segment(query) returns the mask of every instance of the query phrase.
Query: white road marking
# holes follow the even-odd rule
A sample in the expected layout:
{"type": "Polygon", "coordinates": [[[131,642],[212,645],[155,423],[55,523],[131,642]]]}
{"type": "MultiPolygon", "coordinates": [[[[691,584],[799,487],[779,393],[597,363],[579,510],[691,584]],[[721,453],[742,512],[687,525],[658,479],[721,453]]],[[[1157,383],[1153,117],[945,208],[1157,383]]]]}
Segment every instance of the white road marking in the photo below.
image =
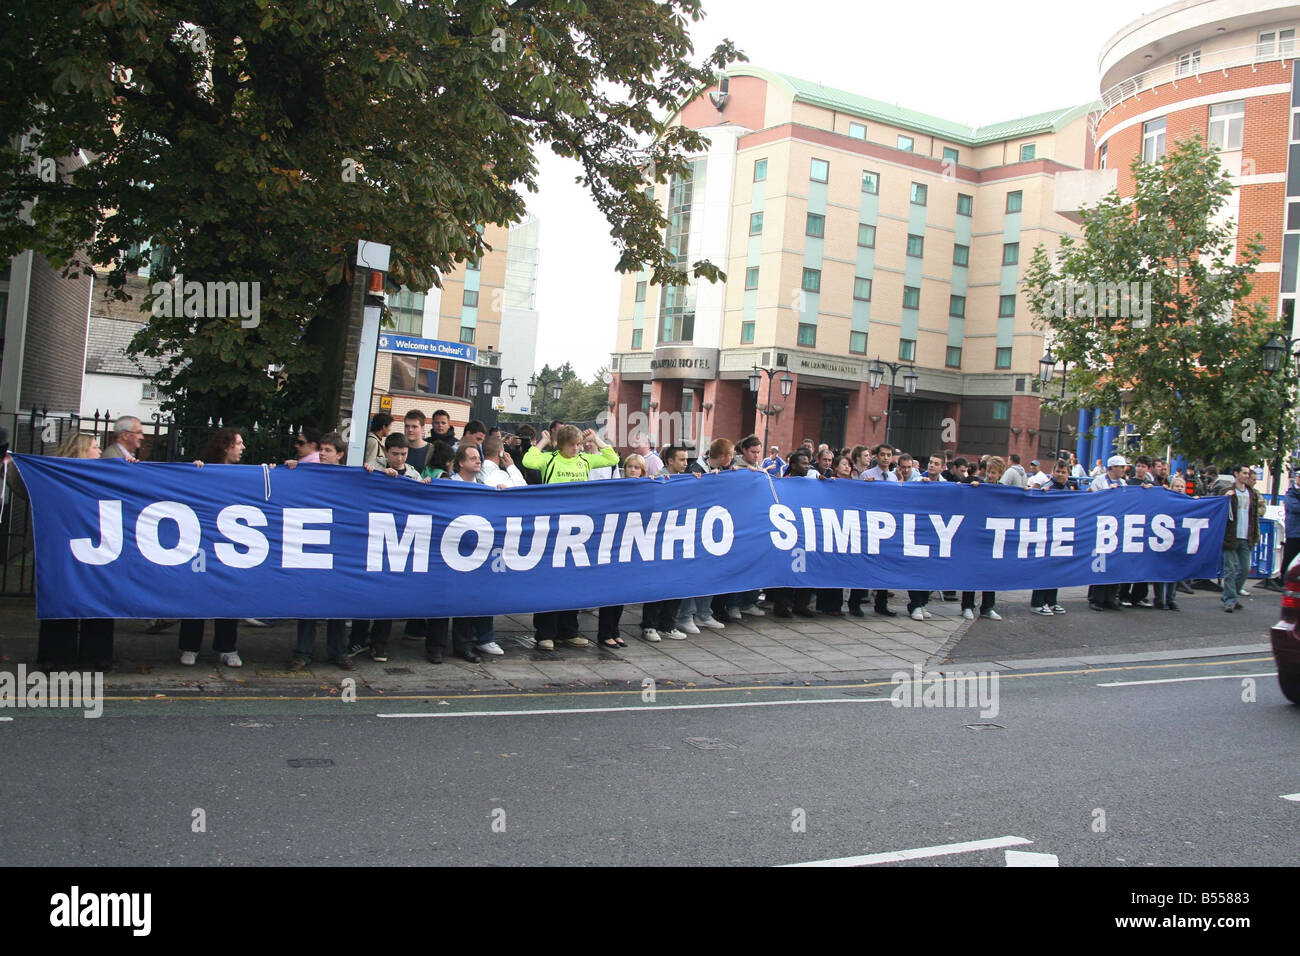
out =
{"type": "Polygon", "coordinates": [[[1226,679],[1238,679],[1252,677],[1277,677],[1276,671],[1267,673],[1247,674],[1232,674],[1151,680],[1101,683],[1096,686],[1103,687],[1134,686],[1213,680],[1226,679]]]}
{"type": "Polygon", "coordinates": [[[1059,867],[1059,860],[1057,856],[1052,854],[1010,850],[1005,850],[1006,867],[1059,867]]]}
{"type": "Polygon", "coordinates": [[[590,708],[566,708],[494,711],[460,712],[380,713],[375,716],[383,718],[447,718],[548,715],[557,714],[581,714],[733,708],[792,705],[855,704],[878,702],[891,702],[891,697],[859,698],[761,701],[614,707],[590,708]]]}
{"type": "Polygon", "coordinates": [[[1300,802],[1300,793],[1281,795],[1280,798],[1286,800],[1296,802],[1300,802]]]}
{"type": "Polygon", "coordinates": [[[1014,836],[994,838],[943,845],[891,851],[873,854],[783,865],[789,867],[853,867],[905,861],[1032,844],[1031,840],[1014,836]]]}
{"type": "Polygon", "coordinates": [[[0,721],[13,721],[14,718],[5,716],[7,717],[0,717],[0,721]]]}

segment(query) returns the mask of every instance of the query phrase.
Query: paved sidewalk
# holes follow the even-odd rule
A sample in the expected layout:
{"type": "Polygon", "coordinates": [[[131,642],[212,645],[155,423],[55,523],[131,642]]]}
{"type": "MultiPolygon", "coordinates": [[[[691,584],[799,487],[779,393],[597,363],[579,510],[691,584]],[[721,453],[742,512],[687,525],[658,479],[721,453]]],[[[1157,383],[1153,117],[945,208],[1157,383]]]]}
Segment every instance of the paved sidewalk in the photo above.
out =
{"type": "MultiPolygon", "coordinates": [[[[105,676],[105,692],[111,695],[335,695],[344,677],[356,677],[358,693],[407,694],[438,692],[532,690],[549,687],[588,689],[618,684],[639,686],[647,678],[662,684],[727,686],[748,683],[791,683],[868,680],[932,661],[965,624],[957,602],[931,601],[932,620],[913,622],[905,613],[905,594],[890,602],[899,615],[890,619],[867,610],[865,618],[826,616],[777,620],[770,613],[677,641],[649,644],[640,640],[640,606],[631,604],[624,612],[622,634],[630,646],[611,651],[595,645],[596,617],[583,612],[578,621],[591,646],[544,652],[518,647],[510,638],[532,633],[530,615],[497,616],[495,637],[506,653],[473,666],[447,653],[445,664],[433,665],[425,660],[423,639],[403,638],[404,622],[395,623],[386,665],[358,655],[356,671],[346,672],[324,662],[324,626],[318,626],[317,653],[321,655],[305,673],[285,670],[295,642],[295,621],[285,620],[268,629],[240,625],[238,648],[245,665],[241,668],[220,667],[210,649],[210,626],[196,667],[183,667],[178,663],[177,626],[155,635],[145,633],[148,621],[117,621],[115,644],[116,670],[105,676]]],[[[0,668],[12,670],[19,664],[34,665],[37,631],[30,600],[0,601],[0,668]]]]}

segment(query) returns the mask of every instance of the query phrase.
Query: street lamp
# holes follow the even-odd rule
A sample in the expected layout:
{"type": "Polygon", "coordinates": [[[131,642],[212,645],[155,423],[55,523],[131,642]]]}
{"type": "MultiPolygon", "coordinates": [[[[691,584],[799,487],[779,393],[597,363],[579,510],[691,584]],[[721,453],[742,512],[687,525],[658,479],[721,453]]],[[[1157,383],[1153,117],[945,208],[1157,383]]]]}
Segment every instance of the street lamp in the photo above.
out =
{"type": "MultiPolygon", "coordinates": [[[[755,394],[759,391],[764,375],[768,378],[769,385],[769,400],[771,396],[771,382],[778,372],[777,368],[761,368],[755,365],[748,377],[750,391],[755,394]]],[[[781,411],[784,406],[776,406],[770,403],[756,407],[758,411],[763,414],[765,418],[763,447],[765,457],[768,451],[768,437],[770,418],[781,411]]],[[[782,397],[787,399],[794,383],[794,379],[787,370],[778,381],[782,397]]]]}
{"type": "Polygon", "coordinates": [[[561,398],[562,390],[562,382],[560,378],[548,378],[543,375],[540,379],[535,373],[526,385],[527,392],[531,403],[538,388],[545,388],[550,385],[552,400],[557,401],[561,398]]]}
{"type": "Polygon", "coordinates": [[[907,395],[915,394],[919,377],[913,364],[886,362],[882,364],[878,356],[868,371],[868,386],[874,392],[882,385],[886,368],[890,371],[890,376],[886,415],[886,444],[892,445],[891,437],[893,417],[892,410],[893,392],[897,375],[901,370],[908,370],[904,376],[904,390],[907,395]]]}
{"type": "MultiPolygon", "coordinates": [[[[1045,386],[1050,383],[1058,360],[1049,347],[1040,361],[1040,379],[1045,386]]],[[[1054,456],[1059,459],[1062,453],[1061,442],[1064,409],[1058,406],[1058,423],[1054,456]]],[[[1063,406],[1066,392],[1068,361],[1059,359],[1062,365],[1060,405],[1063,406]]]]}
{"type": "MultiPolygon", "coordinates": [[[[1270,375],[1281,372],[1281,391],[1288,401],[1294,377],[1294,362],[1300,355],[1296,348],[1300,343],[1300,339],[1285,338],[1275,333],[1266,344],[1261,347],[1263,371],[1270,375]]],[[[1273,469],[1273,501],[1277,503],[1280,490],[1283,454],[1284,417],[1289,408],[1285,408],[1279,418],[1277,445],[1273,469]]]]}
{"type": "Polygon", "coordinates": [[[518,389],[517,383],[514,376],[505,383],[511,401],[516,397],[518,389]]]}

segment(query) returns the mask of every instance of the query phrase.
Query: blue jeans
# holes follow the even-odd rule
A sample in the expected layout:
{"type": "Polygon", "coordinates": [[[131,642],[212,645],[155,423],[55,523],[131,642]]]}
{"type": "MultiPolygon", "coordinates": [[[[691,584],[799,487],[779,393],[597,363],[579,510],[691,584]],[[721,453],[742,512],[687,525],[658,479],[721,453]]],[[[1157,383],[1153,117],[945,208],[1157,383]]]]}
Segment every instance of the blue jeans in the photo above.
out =
{"type": "MultiPolygon", "coordinates": [[[[326,640],[327,660],[331,663],[337,663],[345,656],[347,649],[347,635],[344,620],[326,620],[326,640]]],[[[316,620],[306,620],[300,619],[297,623],[297,639],[296,656],[310,662],[313,656],[315,644],[316,620]]]]}
{"type": "Polygon", "coordinates": [[[677,618],[678,623],[688,623],[693,617],[703,621],[712,620],[712,596],[702,596],[700,597],[682,599],[677,618]]]}
{"type": "Polygon", "coordinates": [[[751,590],[753,591],[742,592],[734,594],[728,596],[727,604],[728,608],[748,608],[756,606],[760,592],[759,590],[751,590]]]}
{"type": "Polygon", "coordinates": [[[1223,580],[1222,601],[1225,607],[1239,604],[1239,592],[1246,582],[1250,567],[1252,549],[1247,539],[1237,538],[1235,547],[1223,549],[1223,580]]]}

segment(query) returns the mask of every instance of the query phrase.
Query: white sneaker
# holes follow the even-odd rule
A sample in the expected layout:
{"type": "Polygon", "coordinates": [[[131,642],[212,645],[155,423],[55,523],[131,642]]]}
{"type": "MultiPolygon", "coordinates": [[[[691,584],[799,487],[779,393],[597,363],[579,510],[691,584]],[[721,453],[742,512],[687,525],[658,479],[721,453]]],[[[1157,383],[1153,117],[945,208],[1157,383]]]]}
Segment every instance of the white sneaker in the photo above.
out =
{"type": "Polygon", "coordinates": [[[661,642],[661,637],[657,630],[652,628],[646,628],[642,630],[642,639],[648,642],[655,643],[661,642]]]}
{"type": "Polygon", "coordinates": [[[1053,605],[1051,609],[1054,615],[1063,615],[1067,613],[1066,609],[1062,606],[1058,604],[1059,605],[1053,605]]]}
{"type": "Polygon", "coordinates": [[[662,636],[672,640],[685,640],[687,636],[683,631],[675,628],[666,632],[662,636]]]}
{"type": "Polygon", "coordinates": [[[766,615],[766,612],[762,609],[756,606],[752,606],[739,609],[741,614],[757,617],[762,617],[766,615]]]}
{"type": "Polygon", "coordinates": [[[913,620],[919,621],[923,621],[925,617],[922,610],[918,608],[913,610],[910,616],[913,620]]]}
{"type": "Polygon", "coordinates": [[[987,611],[982,611],[980,615],[981,618],[990,620],[999,621],[1003,619],[995,610],[989,610],[987,611]]]}
{"type": "Polygon", "coordinates": [[[727,613],[727,620],[731,622],[739,622],[743,620],[743,615],[739,608],[728,608],[727,613]]]}
{"type": "Polygon", "coordinates": [[[532,635],[521,634],[511,638],[518,647],[530,650],[536,649],[537,645],[537,640],[532,635]]]}
{"type": "Polygon", "coordinates": [[[1040,606],[1032,609],[1033,613],[1045,616],[1053,616],[1054,612],[1051,607],[1045,605],[1040,606]]]}
{"type": "Polygon", "coordinates": [[[967,620],[973,620],[975,616],[973,609],[969,608],[964,608],[962,611],[962,617],[967,620]]]}
{"type": "Polygon", "coordinates": [[[692,619],[688,619],[684,621],[679,621],[675,630],[679,632],[684,632],[688,634],[700,634],[701,632],[692,619]]]}
{"type": "Polygon", "coordinates": [[[503,655],[505,651],[494,641],[479,645],[475,648],[480,652],[492,655],[503,655]]]}
{"type": "Polygon", "coordinates": [[[712,617],[698,621],[699,625],[706,628],[716,630],[725,629],[725,624],[712,617]]]}
{"type": "Polygon", "coordinates": [[[1239,595],[1244,596],[1251,596],[1251,592],[1245,587],[1242,587],[1238,592],[1239,595]]]}
{"type": "Polygon", "coordinates": [[[220,663],[226,666],[238,668],[243,666],[242,660],[237,652],[221,653],[219,656],[220,663]]]}
{"type": "Polygon", "coordinates": [[[191,651],[182,651],[180,657],[180,663],[185,666],[194,666],[197,661],[197,652],[191,651]]]}
{"type": "Polygon", "coordinates": [[[933,619],[933,614],[924,608],[920,608],[921,612],[925,620],[933,619]]]}

